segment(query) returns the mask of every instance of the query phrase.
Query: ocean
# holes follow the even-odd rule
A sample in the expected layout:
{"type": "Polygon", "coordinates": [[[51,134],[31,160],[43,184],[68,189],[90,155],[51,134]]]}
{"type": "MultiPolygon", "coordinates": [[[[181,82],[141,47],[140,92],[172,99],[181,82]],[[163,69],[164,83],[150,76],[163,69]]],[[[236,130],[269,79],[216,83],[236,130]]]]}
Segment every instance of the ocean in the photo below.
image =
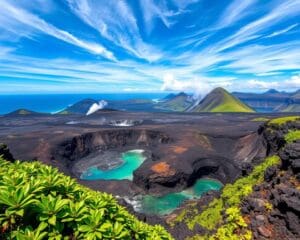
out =
{"type": "Polygon", "coordinates": [[[64,109],[69,106],[79,101],[87,98],[91,98],[97,100],[117,100],[140,99],[160,99],[166,96],[169,93],[119,93],[121,94],[113,93],[105,93],[101,94],[45,94],[23,95],[0,95],[0,114],[5,114],[14,111],[18,109],[26,109],[38,112],[47,113],[54,113],[64,109]]]}

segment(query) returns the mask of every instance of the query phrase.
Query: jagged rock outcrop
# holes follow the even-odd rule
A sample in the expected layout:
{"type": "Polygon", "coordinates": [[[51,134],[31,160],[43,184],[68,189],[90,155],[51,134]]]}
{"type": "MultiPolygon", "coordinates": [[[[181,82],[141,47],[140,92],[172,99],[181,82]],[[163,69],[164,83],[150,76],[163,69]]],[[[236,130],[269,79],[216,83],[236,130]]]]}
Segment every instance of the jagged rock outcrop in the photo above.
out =
{"type": "Polygon", "coordinates": [[[300,167],[300,140],[287,144],[284,139],[284,134],[291,129],[299,129],[299,122],[294,121],[281,126],[264,126],[265,130],[264,135],[268,144],[270,153],[277,153],[280,157],[282,161],[281,165],[268,168],[265,172],[264,181],[261,185],[255,187],[253,192],[243,203],[242,210],[244,217],[250,221],[250,228],[253,234],[254,239],[300,239],[300,175],[299,171],[300,167]]]}
{"type": "Polygon", "coordinates": [[[145,146],[150,147],[155,145],[167,143],[173,140],[167,135],[161,132],[156,131],[152,130],[134,129],[122,129],[118,130],[105,130],[97,132],[88,133],[81,135],[75,137],[71,139],[65,141],[58,146],[54,154],[58,158],[62,158],[73,161],[84,157],[91,153],[98,151],[102,151],[110,149],[114,149],[126,146],[145,146]]]}
{"type": "Polygon", "coordinates": [[[1,156],[8,161],[12,162],[16,161],[15,160],[13,156],[10,152],[9,147],[8,149],[7,145],[0,143],[0,156],[1,156]]]}
{"type": "Polygon", "coordinates": [[[272,154],[277,153],[284,146],[286,142],[284,138],[285,134],[287,134],[289,130],[298,129],[300,129],[300,122],[298,121],[291,121],[293,122],[288,122],[285,124],[280,125],[280,124],[269,126],[265,124],[265,125],[261,127],[259,131],[263,132],[263,135],[267,145],[268,154],[272,154]]]}
{"type": "Polygon", "coordinates": [[[280,156],[282,160],[283,167],[284,169],[288,169],[288,167],[292,167],[291,168],[295,174],[299,173],[300,171],[300,142],[297,142],[289,144],[281,151],[280,152],[280,156]]]}
{"type": "Polygon", "coordinates": [[[154,164],[150,161],[146,162],[138,169],[134,173],[134,183],[137,185],[142,187],[146,190],[152,192],[161,192],[163,188],[167,188],[166,190],[171,190],[182,189],[192,185],[198,179],[203,176],[209,176],[218,179],[223,182],[231,181],[239,174],[237,168],[227,159],[215,156],[202,156],[188,161],[183,165],[178,166],[174,166],[170,163],[162,161],[158,161],[158,162],[154,164]]]}

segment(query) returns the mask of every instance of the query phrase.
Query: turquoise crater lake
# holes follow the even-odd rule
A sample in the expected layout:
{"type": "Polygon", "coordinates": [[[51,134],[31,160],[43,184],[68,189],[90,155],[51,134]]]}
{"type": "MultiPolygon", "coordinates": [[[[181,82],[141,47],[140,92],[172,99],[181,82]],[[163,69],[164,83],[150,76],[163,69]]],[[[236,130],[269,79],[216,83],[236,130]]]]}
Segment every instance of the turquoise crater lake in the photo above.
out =
{"type": "Polygon", "coordinates": [[[147,195],[143,196],[136,202],[136,206],[134,206],[135,210],[139,212],[150,214],[161,215],[168,214],[172,212],[180,206],[184,201],[194,199],[198,199],[205,193],[211,190],[220,190],[223,185],[219,181],[210,179],[199,179],[193,186],[187,189],[180,192],[171,193],[161,196],[157,196],[147,195]]]}
{"type": "Polygon", "coordinates": [[[122,164],[114,168],[106,170],[103,170],[95,166],[90,167],[85,170],[81,175],[80,178],[86,180],[98,180],[102,179],[107,180],[123,180],[125,179],[132,180],[133,176],[133,172],[143,163],[146,158],[143,153],[144,153],[144,150],[136,149],[137,150],[132,150],[125,152],[121,154],[121,158],[123,162],[122,164]]]}

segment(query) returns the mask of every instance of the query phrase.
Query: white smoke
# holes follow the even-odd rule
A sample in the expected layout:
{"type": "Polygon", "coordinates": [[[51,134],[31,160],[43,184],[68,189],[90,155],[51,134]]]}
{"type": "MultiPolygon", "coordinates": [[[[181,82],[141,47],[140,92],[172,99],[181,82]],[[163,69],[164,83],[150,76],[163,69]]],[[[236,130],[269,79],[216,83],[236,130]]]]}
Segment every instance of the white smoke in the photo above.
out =
{"type": "Polygon", "coordinates": [[[196,101],[196,99],[201,99],[213,89],[213,86],[205,81],[204,80],[194,79],[187,81],[180,81],[176,80],[172,74],[169,73],[164,76],[163,80],[163,84],[161,88],[164,91],[178,91],[191,92],[193,93],[193,97],[196,101]]]}
{"type": "Polygon", "coordinates": [[[102,100],[97,103],[95,103],[91,106],[86,114],[87,115],[93,114],[95,112],[104,108],[108,103],[106,101],[102,100]]]}

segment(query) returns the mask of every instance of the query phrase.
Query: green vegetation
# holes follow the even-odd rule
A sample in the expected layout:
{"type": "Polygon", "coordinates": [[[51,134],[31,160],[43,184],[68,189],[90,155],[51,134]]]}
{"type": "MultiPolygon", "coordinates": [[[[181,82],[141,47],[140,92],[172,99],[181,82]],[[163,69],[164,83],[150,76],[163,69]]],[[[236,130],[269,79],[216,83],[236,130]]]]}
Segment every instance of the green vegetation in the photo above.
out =
{"type": "Polygon", "coordinates": [[[267,202],[266,202],[264,206],[266,210],[270,212],[271,211],[273,210],[273,205],[271,203],[267,202]]]}
{"type": "Polygon", "coordinates": [[[238,99],[233,96],[226,91],[224,91],[223,96],[222,103],[215,107],[210,110],[210,112],[254,112],[254,110],[249,107],[238,99]]]}
{"type": "Polygon", "coordinates": [[[160,226],[151,226],[139,221],[122,207],[118,205],[116,201],[111,195],[94,191],[77,184],[75,180],[60,173],[56,169],[38,162],[22,162],[17,161],[13,163],[3,160],[0,155],[0,239],[39,240],[48,239],[52,240],[67,239],[84,239],[88,240],[101,239],[154,239],[171,239],[171,236],[160,226]]]}
{"type": "Polygon", "coordinates": [[[288,122],[296,121],[300,120],[300,116],[289,116],[285,117],[277,118],[270,120],[272,121],[269,121],[268,125],[280,125],[278,126],[286,124],[288,122]]]}
{"type": "Polygon", "coordinates": [[[190,239],[206,239],[213,240],[217,239],[228,240],[242,239],[247,240],[252,238],[251,232],[247,229],[247,225],[240,212],[240,205],[243,199],[252,193],[252,190],[255,185],[260,184],[263,180],[264,172],[269,167],[278,164],[281,159],[277,156],[273,156],[266,158],[264,162],[255,167],[251,174],[245,177],[240,178],[234,183],[225,185],[219,198],[214,199],[200,214],[196,211],[192,212],[191,210],[183,212],[170,224],[175,227],[177,222],[184,221],[187,225],[189,229],[193,230],[196,225],[199,225],[204,228],[211,231],[216,230],[215,234],[208,236],[204,236],[196,235],[190,239]]]}
{"type": "Polygon", "coordinates": [[[179,95],[165,102],[158,103],[158,105],[154,108],[160,109],[172,111],[178,112],[182,112],[186,110],[190,105],[191,103],[187,101],[187,96],[185,95],[179,95]]]}
{"type": "Polygon", "coordinates": [[[295,141],[300,139],[300,130],[291,130],[285,135],[285,139],[287,143],[291,143],[295,141]]]}
{"type": "Polygon", "coordinates": [[[269,121],[269,118],[262,117],[258,117],[253,119],[250,121],[259,122],[264,122],[269,121]]]}

